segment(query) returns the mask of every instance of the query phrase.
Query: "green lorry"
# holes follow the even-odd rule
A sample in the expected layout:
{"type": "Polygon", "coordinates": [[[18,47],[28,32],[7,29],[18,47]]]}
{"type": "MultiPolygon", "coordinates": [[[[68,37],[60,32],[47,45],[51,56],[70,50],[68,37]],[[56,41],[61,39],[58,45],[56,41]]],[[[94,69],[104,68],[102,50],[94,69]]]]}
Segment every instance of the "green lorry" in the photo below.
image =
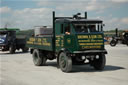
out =
{"type": "Polygon", "coordinates": [[[30,37],[27,41],[27,45],[30,49],[30,52],[33,56],[33,61],[36,66],[46,65],[46,60],[48,59],[50,60],[57,59],[57,63],[59,68],[64,72],[68,72],[72,71],[72,65],[80,65],[88,63],[89,64],[95,68],[97,70],[103,70],[105,66],[106,60],[105,54],[107,54],[107,51],[105,50],[104,41],[103,25],[103,21],[101,20],[95,20],[87,19],[87,12],[85,12],[85,17],[81,17],[80,14],[81,13],[78,13],[72,17],[55,17],[55,12],[53,12],[53,28],[42,27],[43,31],[41,32],[41,30],[37,30],[41,33],[37,33],[36,32],[35,30],[35,36],[30,37]]]}

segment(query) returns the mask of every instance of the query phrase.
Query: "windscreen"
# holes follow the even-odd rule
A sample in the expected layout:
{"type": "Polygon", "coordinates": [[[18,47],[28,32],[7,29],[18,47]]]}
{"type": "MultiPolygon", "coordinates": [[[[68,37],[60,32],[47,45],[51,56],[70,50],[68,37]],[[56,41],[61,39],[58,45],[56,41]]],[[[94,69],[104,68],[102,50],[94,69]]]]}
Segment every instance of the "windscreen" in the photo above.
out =
{"type": "Polygon", "coordinates": [[[6,39],[7,34],[5,33],[0,33],[0,44],[4,43],[6,39]]]}
{"type": "Polygon", "coordinates": [[[99,31],[99,28],[100,30],[102,25],[100,24],[73,24],[75,29],[75,32],[78,33],[84,33],[97,32],[99,31]]]}

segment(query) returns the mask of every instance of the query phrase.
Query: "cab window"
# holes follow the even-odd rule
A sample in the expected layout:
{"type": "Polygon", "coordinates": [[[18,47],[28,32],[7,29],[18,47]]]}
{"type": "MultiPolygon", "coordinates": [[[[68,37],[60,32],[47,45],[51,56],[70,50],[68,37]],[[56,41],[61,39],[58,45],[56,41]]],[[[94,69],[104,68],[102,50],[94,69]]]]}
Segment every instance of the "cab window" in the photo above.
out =
{"type": "Polygon", "coordinates": [[[96,26],[94,25],[89,25],[88,27],[91,33],[92,32],[96,32],[97,30],[96,31],[96,26]]]}
{"type": "Polygon", "coordinates": [[[100,24],[74,24],[75,32],[78,33],[85,33],[96,32],[101,31],[101,26],[98,25],[100,24]],[[99,31],[99,29],[100,29],[100,30],[99,31]]]}
{"type": "Polygon", "coordinates": [[[63,24],[61,24],[61,32],[63,35],[64,31],[63,24]]]}
{"type": "Polygon", "coordinates": [[[71,31],[70,26],[70,25],[66,26],[65,27],[65,34],[68,34],[69,35],[71,31]]]}

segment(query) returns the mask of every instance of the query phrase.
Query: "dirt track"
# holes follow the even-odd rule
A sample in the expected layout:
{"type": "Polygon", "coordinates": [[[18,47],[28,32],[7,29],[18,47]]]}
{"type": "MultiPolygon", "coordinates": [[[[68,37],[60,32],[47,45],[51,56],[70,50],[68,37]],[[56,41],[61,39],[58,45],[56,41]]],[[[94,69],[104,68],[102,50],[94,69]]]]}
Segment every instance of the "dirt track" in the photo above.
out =
{"type": "Polygon", "coordinates": [[[122,45],[118,45],[115,47],[110,47],[108,44],[106,47],[107,51],[108,49],[108,54],[106,55],[106,59],[107,61],[105,69],[102,71],[97,71],[88,65],[76,66],[73,67],[73,72],[69,73],[64,73],[59,69],[57,69],[57,67],[56,60],[47,62],[47,66],[34,66],[32,59],[32,55],[28,53],[24,53],[18,52],[17,53],[12,55],[7,52],[0,52],[0,85],[128,85],[128,46],[122,45]]]}

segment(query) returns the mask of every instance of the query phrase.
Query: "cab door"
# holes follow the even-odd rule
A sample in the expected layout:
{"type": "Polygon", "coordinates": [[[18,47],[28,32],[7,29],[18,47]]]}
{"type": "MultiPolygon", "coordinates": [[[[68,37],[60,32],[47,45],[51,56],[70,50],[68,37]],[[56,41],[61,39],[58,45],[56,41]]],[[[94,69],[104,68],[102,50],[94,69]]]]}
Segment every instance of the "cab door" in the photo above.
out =
{"type": "Polygon", "coordinates": [[[64,24],[62,23],[56,23],[56,26],[55,24],[56,28],[55,35],[56,33],[55,38],[56,36],[55,40],[56,38],[55,43],[56,52],[59,52],[61,49],[62,48],[64,47],[64,24]]]}

